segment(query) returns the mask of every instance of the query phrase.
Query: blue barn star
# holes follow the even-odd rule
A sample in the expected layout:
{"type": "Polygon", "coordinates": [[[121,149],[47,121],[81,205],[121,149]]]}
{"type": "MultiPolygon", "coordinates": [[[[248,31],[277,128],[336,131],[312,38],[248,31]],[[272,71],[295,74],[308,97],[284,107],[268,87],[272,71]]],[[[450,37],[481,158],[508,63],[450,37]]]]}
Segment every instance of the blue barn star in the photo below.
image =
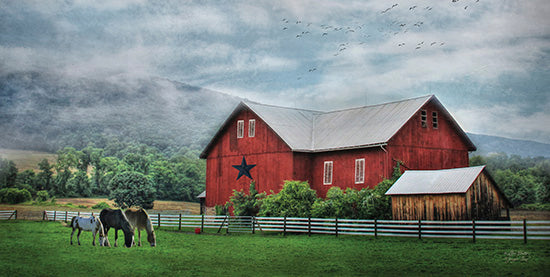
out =
{"type": "Polygon", "coordinates": [[[231,166],[238,170],[239,170],[237,180],[244,175],[251,179],[253,179],[249,172],[250,170],[251,169],[257,165],[253,164],[255,165],[247,165],[246,161],[244,156],[243,155],[242,162],[240,165],[233,165],[231,166]]]}

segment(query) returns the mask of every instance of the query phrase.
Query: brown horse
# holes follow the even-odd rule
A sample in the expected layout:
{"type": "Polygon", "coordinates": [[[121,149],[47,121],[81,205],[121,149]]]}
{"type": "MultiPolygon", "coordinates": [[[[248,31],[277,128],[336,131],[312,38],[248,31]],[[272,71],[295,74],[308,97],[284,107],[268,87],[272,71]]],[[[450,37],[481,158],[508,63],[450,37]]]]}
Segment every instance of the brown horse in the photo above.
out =
{"type": "Polygon", "coordinates": [[[105,238],[105,245],[110,246],[108,239],[108,232],[111,227],[115,229],[115,242],[114,246],[117,247],[118,232],[119,228],[123,230],[125,239],[125,246],[129,248],[131,247],[134,240],[134,231],[131,225],[122,210],[104,209],[100,212],[100,219],[102,223],[104,228],[105,238]]]}
{"type": "Polygon", "coordinates": [[[149,216],[145,210],[141,208],[137,209],[130,208],[125,211],[125,214],[132,226],[135,231],[136,227],[138,231],[138,246],[141,246],[141,230],[145,229],[147,232],[147,239],[152,247],[156,246],[156,237],[152,223],[149,216]]]}

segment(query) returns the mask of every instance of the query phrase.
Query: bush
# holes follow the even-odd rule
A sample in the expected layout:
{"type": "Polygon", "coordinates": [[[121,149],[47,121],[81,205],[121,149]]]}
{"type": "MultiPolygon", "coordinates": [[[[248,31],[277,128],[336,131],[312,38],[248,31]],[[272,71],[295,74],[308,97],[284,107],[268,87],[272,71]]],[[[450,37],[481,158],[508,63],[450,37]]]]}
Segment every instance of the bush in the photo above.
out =
{"type": "Polygon", "coordinates": [[[267,195],[264,193],[259,194],[255,187],[255,183],[253,180],[250,185],[249,191],[248,195],[243,192],[243,190],[238,191],[233,189],[233,194],[230,198],[230,202],[234,210],[234,214],[237,216],[256,216],[259,212],[262,200],[267,195]]]}
{"type": "Polygon", "coordinates": [[[29,191],[25,189],[9,188],[5,188],[0,190],[0,202],[4,203],[15,204],[30,201],[32,197],[29,191]]]}
{"type": "Polygon", "coordinates": [[[37,202],[44,202],[48,200],[49,199],[49,195],[47,191],[43,190],[37,192],[36,199],[37,202]]]}
{"type": "Polygon", "coordinates": [[[228,202],[224,205],[216,205],[215,208],[216,215],[228,215],[228,210],[230,203],[228,202]]]}
{"type": "Polygon", "coordinates": [[[101,201],[103,202],[100,202],[92,206],[92,209],[106,209],[111,208],[109,204],[105,202],[101,201]]]}
{"type": "Polygon", "coordinates": [[[268,196],[263,200],[259,214],[261,216],[276,216],[299,217],[311,217],[311,209],[317,198],[316,196],[316,192],[310,188],[308,182],[296,181],[286,181],[282,189],[279,193],[275,194],[274,193],[268,196]]]}

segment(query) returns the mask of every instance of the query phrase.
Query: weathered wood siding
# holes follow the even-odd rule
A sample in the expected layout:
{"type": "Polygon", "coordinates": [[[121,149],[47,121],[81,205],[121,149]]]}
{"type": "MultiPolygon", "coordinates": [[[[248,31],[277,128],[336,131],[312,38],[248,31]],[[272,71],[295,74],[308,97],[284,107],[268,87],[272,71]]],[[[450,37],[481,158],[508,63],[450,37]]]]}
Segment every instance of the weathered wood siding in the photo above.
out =
{"type": "Polygon", "coordinates": [[[467,192],[462,194],[442,194],[420,195],[395,195],[391,196],[393,219],[398,220],[471,220],[491,220],[502,219],[503,210],[510,208],[506,201],[496,188],[489,177],[488,178],[484,170],[474,182],[467,192]]]}
{"type": "Polygon", "coordinates": [[[206,193],[206,205],[210,207],[225,204],[233,193],[233,189],[248,191],[251,180],[245,176],[236,181],[238,171],[231,165],[240,165],[244,155],[248,164],[257,164],[251,170],[251,174],[256,182],[256,188],[261,192],[279,191],[282,187],[284,180],[291,179],[293,175],[293,154],[289,147],[258,117],[249,110],[245,109],[233,118],[221,135],[216,138],[216,142],[209,151],[207,159],[206,193]],[[237,138],[237,120],[244,120],[244,138],[237,138]],[[255,137],[248,137],[249,119],[255,119],[255,137]]]}
{"type": "Polygon", "coordinates": [[[504,210],[506,210],[510,208],[508,203],[502,194],[497,188],[495,183],[488,176],[484,170],[469,189],[465,195],[466,199],[466,204],[468,208],[469,218],[482,220],[483,219],[498,219],[505,216],[504,210]]]}

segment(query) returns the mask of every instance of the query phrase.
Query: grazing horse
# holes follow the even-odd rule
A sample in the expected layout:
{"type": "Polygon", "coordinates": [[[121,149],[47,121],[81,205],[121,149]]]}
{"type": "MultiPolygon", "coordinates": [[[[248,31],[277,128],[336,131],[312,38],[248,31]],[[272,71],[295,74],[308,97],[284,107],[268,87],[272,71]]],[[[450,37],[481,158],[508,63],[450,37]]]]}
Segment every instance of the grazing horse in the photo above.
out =
{"type": "Polygon", "coordinates": [[[125,214],[132,226],[135,231],[136,227],[138,231],[138,246],[141,246],[141,230],[145,229],[147,232],[147,240],[153,248],[156,244],[156,237],[152,223],[149,216],[145,210],[141,208],[137,209],[130,208],[125,211],[125,214]]]}
{"type": "Polygon", "coordinates": [[[72,238],[74,233],[77,228],[78,230],[77,237],[78,245],[81,245],[79,238],[82,230],[87,231],[92,231],[93,236],[93,240],[92,245],[95,246],[95,242],[96,234],[99,233],[99,245],[104,247],[105,243],[105,235],[102,224],[100,220],[97,216],[88,217],[84,217],[74,216],[71,220],[71,224],[72,230],[70,240],[70,244],[73,244],[72,238]]]}
{"type": "Polygon", "coordinates": [[[108,232],[111,227],[115,229],[115,242],[114,246],[117,247],[118,231],[120,229],[122,229],[124,233],[125,241],[124,245],[129,248],[131,247],[134,240],[134,231],[131,225],[122,210],[104,209],[100,212],[100,219],[103,224],[105,232],[105,242],[107,246],[111,246],[108,240],[108,232]]]}

